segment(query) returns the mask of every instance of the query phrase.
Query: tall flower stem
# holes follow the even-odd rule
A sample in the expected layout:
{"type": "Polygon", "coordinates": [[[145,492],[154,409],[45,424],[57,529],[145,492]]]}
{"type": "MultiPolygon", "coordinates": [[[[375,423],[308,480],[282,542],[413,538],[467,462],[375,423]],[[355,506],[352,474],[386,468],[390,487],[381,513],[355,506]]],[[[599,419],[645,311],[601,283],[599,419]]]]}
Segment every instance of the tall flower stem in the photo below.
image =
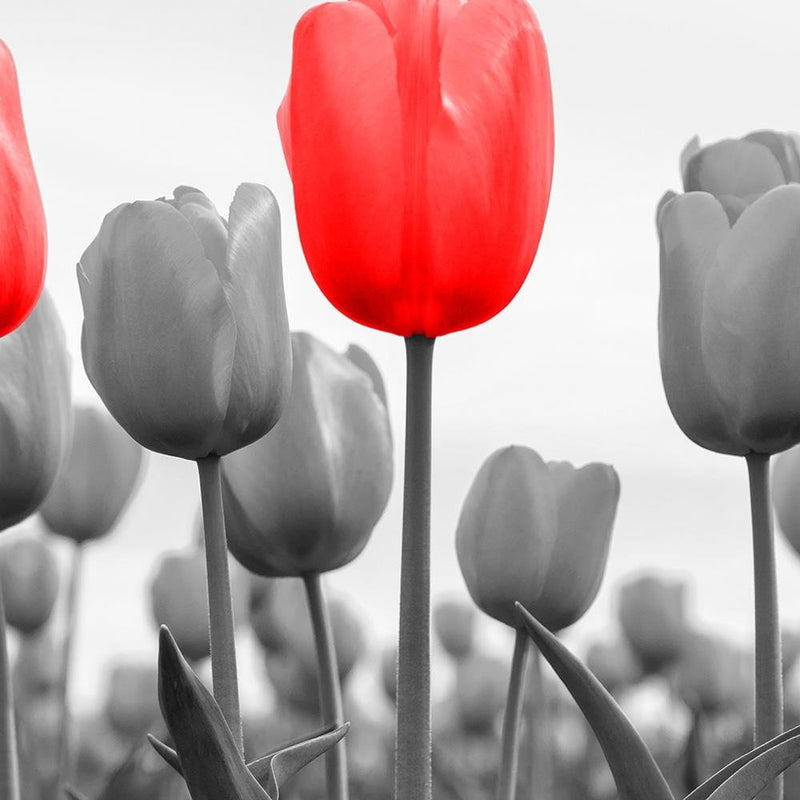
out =
{"type": "MultiPolygon", "coordinates": [[[[318,663],[320,707],[323,724],[341,726],[344,722],[344,716],[341,689],[338,673],[334,639],[328,610],[323,593],[320,574],[315,573],[304,576],[304,579],[315,642],[318,663]]],[[[346,753],[344,738],[326,753],[326,767],[329,800],[348,800],[348,787],[346,753]]]]}
{"type": "Polygon", "coordinates": [[[519,753],[519,733],[524,697],[525,676],[529,638],[525,631],[518,629],[516,633],[502,733],[501,761],[497,792],[497,800],[513,800],[516,794],[519,753]]]}
{"type": "Polygon", "coordinates": [[[227,545],[222,502],[220,457],[212,455],[197,460],[201,492],[209,606],[209,621],[213,693],[240,751],[243,754],[243,735],[240,713],[233,613],[231,595],[227,545]]]}
{"type": "Polygon", "coordinates": [[[546,800],[553,800],[554,794],[553,766],[550,745],[552,734],[550,719],[550,707],[544,678],[543,659],[538,648],[534,648],[531,679],[531,701],[528,708],[528,718],[530,761],[530,783],[532,796],[546,800]]]}
{"type": "MultiPolygon", "coordinates": [[[[754,744],[758,745],[771,739],[783,731],[783,712],[781,646],[775,559],[775,546],[770,501],[769,455],[751,454],[747,456],[751,504],[754,566],[755,628],[755,715],[754,744]]],[[[760,800],[783,800],[783,778],[779,777],[759,794],[760,800]]]]}
{"type": "Polygon", "coordinates": [[[398,659],[397,706],[397,742],[395,768],[395,800],[431,800],[430,649],[430,511],[432,366],[434,339],[419,335],[406,338],[407,370],[406,433],[398,659]]]}
{"type": "Polygon", "coordinates": [[[69,730],[71,723],[71,715],[69,697],[73,646],[76,635],[80,587],[82,578],[83,566],[84,544],[76,541],[73,546],[66,601],[66,613],[60,666],[59,697],[61,714],[58,741],[58,775],[59,785],[63,786],[69,781],[72,764],[69,742],[69,730]]]}
{"type": "Polygon", "coordinates": [[[13,694],[7,643],[7,634],[4,605],[1,590],[0,592],[0,797],[15,800],[20,800],[19,768],[13,694]]]}

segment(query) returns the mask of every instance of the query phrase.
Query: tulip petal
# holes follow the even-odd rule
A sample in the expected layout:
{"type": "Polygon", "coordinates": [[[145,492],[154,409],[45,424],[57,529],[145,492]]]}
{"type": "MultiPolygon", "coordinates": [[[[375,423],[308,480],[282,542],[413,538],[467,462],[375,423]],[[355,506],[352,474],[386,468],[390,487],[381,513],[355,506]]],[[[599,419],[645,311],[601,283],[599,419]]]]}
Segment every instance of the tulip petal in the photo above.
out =
{"type": "Polygon", "coordinates": [[[226,266],[226,255],[228,235],[226,222],[219,214],[214,205],[204,193],[192,187],[180,186],[173,191],[173,198],[162,198],[161,200],[175,207],[188,221],[202,244],[207,259],[213,263],[222,281],[226,266]]]}
{"type": "Polygon", "coordinates": [[[499,312],[513,299],[530,270],[538,245],[549,200],[553,159],[553,119],[549,71],[543,35],[531,7],[523,0],[469,0],[451,23],[441,52],[441,85],[443,109],[432,126],[427,160],[426,203],[428,247],[421,252],[421,262],[429,264],[422,317],[423,327],[418,332],[433,336],[479,324],[499,312]]]}
{"type": "Polygon", "coordinates": [[[800,236],[800,185],[790,184],[770,191],[750,206],[719,245],[704,298],[701,332],[702,353],[710,381],[724,405],[738,439],[754,452],[775,454],[800,441],[800,352],[796,344],[800,339],[800,236]]]}
{"type": "Polygon", "coordinates": [[[67,353],[64,331],[49,293],[44,291],[30,317],[17,329],[0,340],[0,439],[3,455],[0,465],[0,531],[21,521],[36,511],[50,490],[61,466],[69,446],[72,424],[70,359],[67,353]]]}
{"type": "Polygon", "coordinates": [[[725,410],[711,384],[700,347],[704,293],[718,248],[729,232],[728,220],[719,202],[708,193],[690,193],[675,198],[665,206],[661,214],[659,231],[660,237],[661,285],[659,304],[659,341],[662,378],[668,404],[677,423],[688,437],[702,446],[718,452],[741,455],[749,450],[745,443],[738,441],[727,421],[725,410]]]}
{"type": "Polygon", "coordinates": [[[596,597],[605,569],[620,492],[620,483],[616,471],[608,465],[593,463],[576,470],[571,464],[564,462],[549,462],[548,467],[554,481],[558,506],[558,530],[543,584],[536,606],[537,618],[551,631],[561,630],[572,624],[584,614],[596,597]]]}
{"type": "MultiPolygon", "coordinates": [[[[787,752],[791,753],[799,745],[800,725],[787,731],[748,752],[726,765],[688,795],[684,800],[708,800],[713,797],[717,800],[724,800],[715,794],[718,789],[726,785],[728,781],[750,765],[753,761],[766,755],[770,756],[769,761],[774,763],[775,759],[782,759],[786,756],[787,752]],[[790,745],[788,751],[783,749],[782,745],[790,745]]],[[[760,762],[755,769],[756,775],[764,768],[764,762],[760,762]]],[[[750,779],[754,773],[744,772],[740,779],[750,779]]],[[[728,795],[726,790],[726,795],[733,800],[740,800],[738,793],[728,795]]],[[[741,795],[741,800],[752,797],[755,795],[741,795]]],[[[730,789],[738,784],[730,784],[730,789]]],[[[780,772],[775,772],[773,778],[780,772]]],[[[741,786],[740,791],[745,789],[741,786]]]]}
{"type": "Polygon", "coordinates": [[[744,137],[745,140],[759,143],[767,147],[778,162],[784,175],[785,182],[800,182],[800,160],[795,140],[791,135],[778,133],[770,130],[759,130],[751,133],[744,137]]]}
{"type": "Polygon", "coordinates": [[[339,742],[349,730],[349,722],[331,731],[286,745],[277,751],[249,764],[248,768],[259,783],[273,800],[279,800],[279,792],[280,786],[317,758],[339,742]]]}
{"type": "Polygon", "coordinates": [[[716,195],[732,195],[741,197],[752,194],[760,194],[787,182],[780,165],[769,148],[757,142],[731,139],[721,141],[701,149],[687,161],[685,175],[685,192],[703,191],[716,195]]]}
{"type": "Polygon", "coordinates": [[[677,193],[671,190],[667,190],[662,196],[657,205],[656,214],[656,228],[659,229],[661,222],[661,218],[663,210],[667,204],[669,202],[673,199],[678,196],[677,193]]]}
{"type": "Polygon", "coordinates": [[[0,184],[3,188],[3,195],[0,201],[0,267],[3,279],[0,283],[0,338],[18,327],[32,311],[42,290],[44,282],[47,245],[46,228],[43,208],[24,127],[16,73],[12,56],[4,43],[0,40],[0,184]]]}
{"type": "Polygon", "coordinates": [[[614,700],[585,666],[572,655],[566,647],[518,603],[517,607],[528,633],[573,696],[593,730],[604,752],[622,800],[674,800],[672,793],[648,749],[614,700]]]}
{"type": "Polygon", "coordinates": [[[368,375],[376,393],[380,398],[385,407],[388,407],[387,395],[384,380],[379,368],[370,354],[360,346],[355,344],[350,344],[345,352],[345,356],[354,364],[368,375]]]}
{"type": "Polygon", "coordinates": [[[267,187],[246,183],[238,187],[230,208],[224,279],[227,298],[236,324],[236,341],[232,369],[230,394],[221,443],[216,448],[221,455],[244,446],[266,434],[278,420],[288,400],[291,384],[291,345],[282,273],[280,219],[277,201],[267,187]]]}
{"type": "Polygon", "coordinates": [[[684,191],[690,191],[686,186],[688,165],[690,161],[701,149],[699,137],[695,134],[687,143],[682,150],[679,159],[680,172],[682,181],[684,185],[684,191]]]}
{"type": "Polygon", "coordinates": [[[404,279],[400,256],[405,180],[402,135],[393,43],[381,18],[361,2],[327,3],[308,11],[300,20],[294,34],[292,78],[279,119],[282,143],[291,163],[298,226],[304,250],[315,280],[332,303],[354,320],[373,327],[384,327],[387,307],[394,318],[406,322],[404,279]],[[371,291],[363,291],[366,281],[371,291]]]}
{"type": "Polygon", "coordinates": [[[83,254],[77,272],[84,312],[82,351],[87,375],[118,422],[145,447],[165,454],[195,459],[215,452],[228,403],[237,328],[217,273],[189,222],[174,207],[162,201],[124,204],[107,215],[95,240],[83,254]]]}
{"type": "Polygon", "coordinates": [[[175,747],[192,800],[219,800],[224,797],[239,800],[270,800],[243,762],[231,733],[215,700],[186,662],[166,628],[162,626],[159,641],[159,697],[165,721],[175,743],[175,747]]]}

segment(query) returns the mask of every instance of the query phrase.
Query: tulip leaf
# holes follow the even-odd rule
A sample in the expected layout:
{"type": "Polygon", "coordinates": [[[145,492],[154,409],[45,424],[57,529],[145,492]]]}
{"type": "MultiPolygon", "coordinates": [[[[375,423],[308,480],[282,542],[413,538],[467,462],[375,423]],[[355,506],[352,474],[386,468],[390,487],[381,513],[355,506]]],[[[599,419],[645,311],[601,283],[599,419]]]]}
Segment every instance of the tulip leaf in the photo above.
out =
{"type": "Polygon", "coordinates": [[[188,665],[167,628],[162,626],[159,641],[159,699],[163,715],[173,741],[192,800],[219,800],[223,798],[236,798],[240,800],[277,800],[268,796],[247,768],[219,707],[211,694],[188,665]]]}
{"type": "Polygon", "coordinates": [[[152,735],[148,733],[147,738],[150,744],[153,748],[172,769],[176,771],[179,775],[183,776],[183,771],[176,751],[152,735]]]}
{"type": "Polygon", "coordinates": [[[615,701],[594,676],[556,637],[536,620],[520,603],[516,606],[529,635],[570,692],[595,733],[605,755],[617,786],[621,800],[674,800],[666,781],[645,744],[615,701]]]}
{"type": "Polygon", "coordinates": [[[800,733],[792,738],[779,743],[754,758],[736,772],[709,796],[709,800],[752,800],[780,774],[800,758],[800,733]]]}
{"type": "MultiPolygon", "coordinates": [[[[721,769],[688,795],[684,800],[707,800],[713,796],[718,800],[722,798],[715,795],[716,790],[732,777],[761,756],[777,749],[785,743],[794,742],[800,735],[800,726],[797,726],[744,754],[721,769]]],[[[773,777],[778,774],[782,769],[774,773],[773,777]]]]}
{"type": "Polygon", "coordinates": [[[293,742],[270,754],[249,764],[248,767],[255,778],[273,800],[279,800],[279,786],[336,744],[343,738],[350,726],[349,722],[337,728],[312,737],[293,742]]]}

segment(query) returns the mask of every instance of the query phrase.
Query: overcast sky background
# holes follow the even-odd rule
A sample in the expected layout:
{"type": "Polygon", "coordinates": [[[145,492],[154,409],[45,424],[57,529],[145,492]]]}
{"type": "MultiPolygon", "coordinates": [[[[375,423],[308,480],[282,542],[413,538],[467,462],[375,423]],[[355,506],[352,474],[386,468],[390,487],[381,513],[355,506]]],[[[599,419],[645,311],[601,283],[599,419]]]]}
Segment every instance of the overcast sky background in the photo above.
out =
{"type": "MultiPolygon", "coordinates": [[[[780,0],[752,3],[711,0],[608,0],[541,0],[536,6],[550,53],[556,120],[556,162],[550,211],[533,271],[514,302],[495,319],[477,329],[441,338],[435,352],[432,519],[434,596],[465,592],[454,553],[454,533],[461,502],[480,463],[495,449],[513,443],[531,445],[547,459],[609,462],[620,472],[622,494],[606,579],[597,603],[574,630],[578,642],[608,624],[614,587],[631,569],[652,568],[694,579],[693,605],[700,620],[746,641],[752,630],[752,582],[745,461],[706,452],[684,438],[668,411],[661,385],[657,346],[658,249],[654,223],[655,204],[666,188],[679,188],[678,153],[695,132],[706,142],[763,128],[800,130],[796,56],[800,6],[780,0]]],[[[82,315],[74,267],[108,211],[121,202],[162,196],[183,182],[204,189],[224,214],[238,182],[255,181],[269,185],[282,204],[286,296],[292,328],[309,330],[341,350],[354,341],[372,352],[386,376],[396,441],[403,443],[404,347],[401,339],[361,327],[339,314],[317,289],[303,260],[294,220],[291,188],[274,118],[288,80],[293,26],[310,3],[297,0],[169,0],[54,2],[50,0],[11,0],[4,4],[0,34],[16,58],[29,141],[42,191],[49,228],[48,286],[62,315],[74,361],[74,390],[79,402],[99,403],[83,371],[79,344],[82,315]]],[[[152,455],[146,480],[117,533],[88,552],[76,655],[79,698],[97,703],[102,662],[120,654],[156,652],[144,588],[160,552],[188,544],[199,499],[195,464],[152,455]]],[[[398,448],[394,496],[370,543],[357,562],[330,576],[330,585],[348,595],[384,641],[395,636],[400,544],[402,447],[398,448]]],[[[800,563],[781,541],[779,548],[780,594],[785,621],[800,624],[800,563]]]]}

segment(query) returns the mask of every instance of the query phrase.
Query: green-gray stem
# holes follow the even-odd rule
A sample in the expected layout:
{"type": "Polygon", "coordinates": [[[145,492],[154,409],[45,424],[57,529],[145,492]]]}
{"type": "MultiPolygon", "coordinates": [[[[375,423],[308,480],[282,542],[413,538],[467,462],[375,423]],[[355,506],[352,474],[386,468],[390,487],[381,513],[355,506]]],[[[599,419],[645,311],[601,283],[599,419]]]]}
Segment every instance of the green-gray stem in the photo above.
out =
{"type": "Polygon", "coordinates": [[[0,715],[0,784],[0,797],[10,800],[19,800],[20,796],[18,752],[17,748],[13,693],[7,643],[7,630],[2,593],[0,589],[0,715]]]}
{"type": "MultiPolygon", "coordinates": [[[[783,714],[781,646],[775,559],[775,547],[770,500],[769,455],[751,454],[747,456],[751,504],[754,568],[755,630],[755,715],[754,744],[759,745],[771,739],[783,731],[783,714]]],[[[783,778],[779,777],[759,794],[760,800],[783,800],[783,778]]]]}
{"type": "Polygon", "coordinates": [[[59,698],[61,711],[58,744],[58,773],[59,785],[63,786],[69,782],[72,763],[69,736],[71,717],[69,693],[73,645],[76,636],[79,596],[82,573],[84,543],[76,542],[73,546],[66,602],[66,614],[60,667],[59,698]]]}
{"type": "Polygon", "coordinates": [[[430,653],[430,505],[432,363],[434,339],[416,335],[406,338],[407,369],[406,432],[398,661],[397,704],[397,741],[395,765],[395,800],[431,800],[430,653]]]}
{"type": "Polygon", "coordinates": [[[513,800],[516,794],[519,751],[519,733],[524,697],[525,675],[529,637],[524,630],[518,629],[516,633],[502,733],[501,763],[498,781],[497,800],[513,800]]]}
{"type": "Polygon", "coordinates": [[[543,658],[538,648],[534,648],[531,681],[531,701],[529,705],[528,727],[530,752],[530,783],[532,796],[546,800],[553,800],[554,796],[553,764],[551,747],[552,727],[550,721],[550,706],[544,679],[543,658]]]}
{"type": "Polygon", "coordinates": [[[232,733],[239,749],[243,753],[243,735],[240,713],[233,613],[231,595],[227,545],[222,502],[220,457],[211,455],[197,460],[201,492],[209,606],[209,622],[213,694],[232,733]]]}
{"type": "MultiPolygon", "coordinates": [[[[334,639],[328,609],[324,597],[319,573],[304,575],[304,579],[315,642],[318,663],[320,708],[323,725],[334,725],[338,727],[344,724],[344,716],[341,689],[338,673],[334,639]]],[[[326,755],[326,767],[329,800],[348,800],[348,784],[345,739],[341,739],[326,755]]]]}

